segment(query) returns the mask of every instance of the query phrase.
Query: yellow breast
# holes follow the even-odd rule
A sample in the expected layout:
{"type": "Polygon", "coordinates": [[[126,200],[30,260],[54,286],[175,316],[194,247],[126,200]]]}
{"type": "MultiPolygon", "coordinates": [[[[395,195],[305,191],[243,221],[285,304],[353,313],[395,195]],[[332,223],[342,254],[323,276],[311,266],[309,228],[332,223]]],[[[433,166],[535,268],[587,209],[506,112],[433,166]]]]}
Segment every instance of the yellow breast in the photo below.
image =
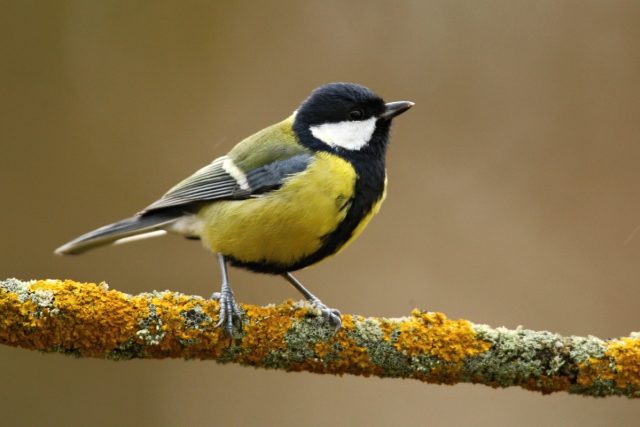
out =
{"type": "Polygon", "coordinates": [[[266,262],[284,265],[289,265],[317,251],[322,246],[322,237],[332,232],[345,217],[349,208],[346,205],[353,195],[356,177],[353,167],[343,159],[328,153],[318,153],[313,161],[305,171],[288,179],[280,189],[266,194],[244,200],[215,202],[200,211],[199,216],[203,221],[204,226],[201,238],[206,246],[215,252],[231,256],[240,262],[266,262]]]}

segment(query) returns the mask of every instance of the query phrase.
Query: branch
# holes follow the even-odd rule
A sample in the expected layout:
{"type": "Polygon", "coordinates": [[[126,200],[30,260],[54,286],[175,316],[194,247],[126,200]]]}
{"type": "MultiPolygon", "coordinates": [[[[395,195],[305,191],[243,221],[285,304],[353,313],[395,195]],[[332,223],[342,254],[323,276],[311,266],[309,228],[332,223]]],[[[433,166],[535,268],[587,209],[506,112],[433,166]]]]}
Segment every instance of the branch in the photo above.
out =
{"type": "Polygon", "coordinates": [[[343,315],[343,328],[336,332],[323,321],[317,310],[305,303],[288,302],[264,307],[242,305],[245,312],[243,328],[232,340],[223,330],[214,328],[218,313],[218,302],[168,291],[147,293],[134,296],[108,289],[108,285],[49,280],[25,282],[10,278],[0,282],[0,343],[34,350],[116,360],[139,358],[157,358],[212,359],[221,362],[294,371],[417,379],[431,383],[450,384],[462,382],[479,383],[495,387],[517,386],[546,393],[558,391],[595,396],[623,395],[640,398],[640,334],[605,341],[594,337],[561,336],[550,332],[521,329],[493,328],[463,320],[450,320],[440,313],[414,311],[407,317],[392,319],[343,315]]]}

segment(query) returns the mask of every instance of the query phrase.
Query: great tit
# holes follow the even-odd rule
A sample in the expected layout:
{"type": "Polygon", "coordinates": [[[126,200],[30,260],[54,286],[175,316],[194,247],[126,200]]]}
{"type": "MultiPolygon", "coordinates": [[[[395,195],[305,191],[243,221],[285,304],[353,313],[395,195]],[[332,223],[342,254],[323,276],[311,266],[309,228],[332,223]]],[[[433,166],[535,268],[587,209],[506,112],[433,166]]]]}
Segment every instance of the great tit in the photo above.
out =
{"type": "Polygon", "coordinates": [[[241,311],[235,301],[228,277],[227,263],[256,272],[281,275],[318,309],[336,328],[341,326],[340,312],[325,305],[290,273],[316,263],[338,252],[359,235],[379,209],[386,193],[385,156],[392,119],[415,105],[408,101],[386,103],[368,88],[353,83],[330,83],[315,89],[293,114],[283,121],[266,128],[240,142],[226,155],[218,158],[172,188],[159,199],[134,216],[89,232],[56,249],[56,254],[78,254],[103,245],[124,243],[170,232],[201,241],[205,247],[217,254],[222,276],[221,292],[211,295],[221,303],[218,326],[225,326],[229,334],[233,332],[234,318],[240,319],[241,311]]]}

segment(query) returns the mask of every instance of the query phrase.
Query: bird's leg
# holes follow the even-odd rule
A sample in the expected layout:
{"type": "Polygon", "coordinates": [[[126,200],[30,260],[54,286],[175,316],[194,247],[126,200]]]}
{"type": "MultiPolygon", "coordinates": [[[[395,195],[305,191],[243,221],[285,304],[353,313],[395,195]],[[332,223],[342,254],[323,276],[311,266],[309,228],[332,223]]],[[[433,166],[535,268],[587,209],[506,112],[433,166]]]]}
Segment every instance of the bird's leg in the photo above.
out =
{"type": "Polygon", "coordinates": [[[339,310],[327,307],[322,301],[305,288],[299,280],[294,277],[291,273],[288,272],[281,275],[309,301],[309,302],[320,310],[323,316],[328,319],[331,324],[338,330],[342,324],[341,318],[341,314],[339,310]]]}
{"type": "Polygon", "coordinates": [[[222,283],[220,292],[214,292],[211,296],[211,298],[219,301],[219,320],[215,326],[216,327],[224,326],[229,335],[232,336],[234,327],[233,322],[234,317],[241,320],[243,313],[235,301],[229,282],[226,261],[223,255],[218,254],[218,258],[220,266],[222,278],[222,283]]]}

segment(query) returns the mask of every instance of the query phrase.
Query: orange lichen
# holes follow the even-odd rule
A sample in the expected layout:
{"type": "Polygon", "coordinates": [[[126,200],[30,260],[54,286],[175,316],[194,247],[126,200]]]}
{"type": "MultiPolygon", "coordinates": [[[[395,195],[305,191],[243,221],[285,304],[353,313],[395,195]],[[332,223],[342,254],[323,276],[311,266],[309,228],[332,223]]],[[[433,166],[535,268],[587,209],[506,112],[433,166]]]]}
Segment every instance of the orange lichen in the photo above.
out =
{"type": "Polygon", "coordinates": [[[636,389],[640,389],[640,338],[634,337],[625,337],[620,339],[609,341],[603,358],[590,358],[587,362],[579,364],[580,372],[576,382],[583,386],[590,386],[597,380],[604,380],[613,381],[619,389],[623,389],[629,387],[636,389]]]}
{"type": "Polygon", "coordinates": [[[630,385],[637,389],[640,388],[640,338],[625,337],[619,340],[612,341],[608,347],[605,356],[613,358],[615,362],[617,374],[616,381],[619,387],[623,388],[630,385]]]}
{"type": "Polygon", "coordinates": [[[26,335],[25,330],[30,330],[38,326],[40,322],[34,315],[36,309],[35,304],[31,301],[20,302],[18,296],[12,293],[0,292],[0,309],[4,315],[0,317],[0,339],[9,343],[19,343],[23,341],[26,335]]]}
{"type": "Polygon", "coordinates": [[[330,335],[330,339],[317,342],[310,344],[310,348],[314,351],[313,357],[308,357],[304,361],[295,363],[288,367],[287,370],[298,371],[307,371],[321,373],[339,373],[337,374],[349,373],[366,376],[376,373],[380,369],[376,365],[372,363],[368,354],[367,349],[356,344],[353,339],[349,336],[355,327],[353,317],[349,315],[342,315],[342,327],[337,331],[330,335]]]}
{"type": "Polygon", "coordinates": [[[196,357],[200,352],[200,348],[204,346],[214,350],[214,354],[220,354],[227,345],[218,333],[203,334],[203,330],[215,331],[213,317],[217,316],[218,306],[217,301],[194,299],[185,295],[169,292],[165,292],[149,299],[144,296],[136,296],[131,298],[143,304],[151,304],[154,310],[153,317],[159,320],[149,322],[149,333],[162,336],[157,345],[149,346],[147,351],[151,354],[159,356],[176,354],[182,352],[188,357],[196,357]],[[194,311],[198,306],[208,318],[198,328],[188,327],[183,314],[194,311]],[[164,337],[165,332],[170,334],[164,337]]]}
{"type": "Polygon", "coordinates": [[[354,320],[354,316],[344,314],[343,319],[342,328],[333,337],[334,347],[339,349],[336,358],[328,363],[330,369],[366,376],[374,375],[378,374],[382,371],[381,367],[372,362],[369,352],[366,347],[360,345],[350,336],[356,328],[354,320]]]}
{"type": "MultiPolygon", "coordinates": [[[[395,345],[397,349],[410,356],[417,355],[430,355],[448,362],[462,362],[465,358],[474,356],[490,349],[491,344],[479,339],[470,322],[465,320],[450,320],[444,314],[436,312],[423,312],[419,310],[412,310],[412,317],[399,324],[397,338],[395,345]]],[[[389,340],[392,332],[390,323],[385,323],[385,338],[389,340]]]]}
{"type": "Polygon", "coordinates": [[[330,352],[332,348],[328,343],[324,342],[319,342],[314,345],[314,351],[317,356],[321,358],[323,358],[327,356],[330,352]]]}
{"type": "Polygon", "coordinates": [[[270,307],[246,306],[244,307],[249,323],[249,327],[245,328],[245,334],[242,340],[242,348],[246,350],[245,361],[250,364],[259,364],[267,354],[275,350],[282,350],[286,348],[285,335],[291,326],[292,320],[290,316],[294,312],[292,300],[284,303],[274,308],[270,307]]]}
{"type": "Polygon", "coordinates": [[[52,305],[42,308],[42,313],[36,316],[36,304],[29,300],[18,304],[16,295],[9,292],[0,292],[0,301],[6,301],[5,305],[18,307],[20,318],[9,315],[11,310],[4,310],[3,324],[14,333],[7,337],[0,336],[3,341],[16,342],[27,348],[58,349],[90,357],[104,357],[106,353],[137,345],[156,357],[183,353],[196,355],[197,351],[184,351],[181,342],[204,340],[208,352],[217,347],[220,353],[227,345],[216,346],[219,334],[204,335],[200,330],[184,327],[185,320],[181,313],[191,309],[200,303],[213,315],[217,314],[217,301],[199,301],[181,294],[164,293],[152,298],[146,294],[131,296],[117,291],[107,290],[106,286],[72,281],[57,281],[47,280],[31,283],[28,288],[33,292],[44,292],[51,295],[52,305]],[[145,340],[141,332],[161,336],[168,331],[173,332],[169,339],[161,339],[156,346],[144,346],[145,340]],[[154,308],[156,321],[145,322],[150,316],[150,303],[154,308]],[[39,334],[28,333],[29,328],[40,328],[39,334]]]}
{"type": "Polygon", "coordinates": [[[103,352],[95,351],[96,347],[108,349],[114,349],[127,340],[136,330],[139,319],[147,314],[146,304],[128,300],[125,294],[115,291],[109,291],[98,285],[90,283],[79,283],[71,281],[39,281],[31,285],[31,290],[44,290],[52,293],[54,302],[53,309],[60,311],[55,315],[47,316],[47,328],[57,332],[52,338],[56,341],[49,344],[61,346],[79,351],[82,355],[91,356],[100,356],[103,352]],[[67,326],[69,317],[75,320],[72,329],[67,326]],[[119,316],[109,316],[109,312],[118,312],[119,316]]]}

